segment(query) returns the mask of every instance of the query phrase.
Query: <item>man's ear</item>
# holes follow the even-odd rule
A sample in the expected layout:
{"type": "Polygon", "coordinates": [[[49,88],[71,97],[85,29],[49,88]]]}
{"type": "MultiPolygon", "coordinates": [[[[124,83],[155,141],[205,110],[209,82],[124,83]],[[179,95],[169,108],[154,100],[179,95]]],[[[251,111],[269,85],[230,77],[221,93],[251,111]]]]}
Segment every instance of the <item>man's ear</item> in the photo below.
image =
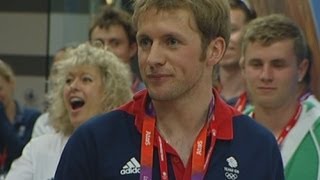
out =
{"type": "Polygon", "coordinates": [[[309,66],[309,62],[308,59],[303,59],[298,66],[298,82],[302,82],[302,81],[306,74],[309,66]]]}
{"type": "Polygon", "coordinates": [[[226,48],[226,44],[225,40],[221,37],[218,37],[214,39],[209,43],[207,50],[207,64],[211,66],[216,65],[222,58],[225,52],[226,48]]]}

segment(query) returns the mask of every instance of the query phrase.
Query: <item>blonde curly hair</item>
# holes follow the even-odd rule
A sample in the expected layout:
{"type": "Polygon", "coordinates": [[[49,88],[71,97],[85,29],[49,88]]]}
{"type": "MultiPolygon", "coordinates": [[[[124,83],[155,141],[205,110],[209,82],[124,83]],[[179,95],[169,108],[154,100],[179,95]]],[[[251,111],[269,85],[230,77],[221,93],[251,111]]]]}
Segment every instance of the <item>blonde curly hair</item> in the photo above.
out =
{"type": "Polygon", "coordinates": [[[101,73],[104,86],[104,95],[100,98],[103,100],[101,106],[95,108],[101,108],[99,112],[108,112],[130,100],[132,96],[131,85],[131,76],[129,67],[123,63],[112,53],[104,49],[92,46],[88,43],[84,43],[73,49],[67,50],[63,61],[58,62],[54,64],[54,68],[58,73],[50,80],[52,85],[48,95],[49,103],[49,117],[53,126],[57,132],[61,132],[65,135],[70,135],[74,130],[74,128],[70,121],[63,99],[63,91],[65,84],[67,75],[71,68],[74,68],[78,66],[87,65],[98,67],[101,73]]]}

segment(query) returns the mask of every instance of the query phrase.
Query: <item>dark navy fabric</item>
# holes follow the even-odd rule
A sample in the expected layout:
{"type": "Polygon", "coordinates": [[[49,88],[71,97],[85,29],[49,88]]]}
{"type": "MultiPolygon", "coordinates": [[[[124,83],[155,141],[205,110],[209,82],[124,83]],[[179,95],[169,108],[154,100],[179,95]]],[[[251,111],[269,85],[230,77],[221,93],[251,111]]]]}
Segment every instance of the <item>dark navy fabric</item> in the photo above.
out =
{"type": "Polygon", "coordinates": [[[32,131],[36,120],[40,115],[40,111],[31,108],[21,107],[16,102],[16,114],[13,125],[10,123],[5,113],[5,110],[2,103],[0,103],[0,152],[2,153],[5,146],[7,149],[8,155],[3,171],[8,171],[13,160],[20,156],[24,146],[28,143],[31,138],[32,131]]]}
{"type": "MultiPolygon", "coordinates": [[[[125,111],[134,108],[132,103],[126,106],[126,107],[94,118],[78,128],[69,140],[64,150],[55,175],[55,180],[68,180],[72,179],[83,180],[102,180],[113,179],[126,180],[139,179],[139,172],[136,167],[125,174],[120,174],[129,160],[133,158],[140,162],[141,133],[137,128],[136,120],[134,115],[125,111]]],[[[226,180],[224,179],[243,180],[284,180],[281,156],[275,139],[271,133],[247,116],[241,115],[232,116],[233,130],[233,139],[229,140],[217,139],[213,154],[210,161],[208,171],[206,172],[205,179],[226,180]]],[[[158,152],[155,146],[153,165],[153,179],[160,180],[158,152]]],[[[183,179],[180,177],[175,177],[171,160],[170,155],[168,153],[169,179],[183,179]]]]}

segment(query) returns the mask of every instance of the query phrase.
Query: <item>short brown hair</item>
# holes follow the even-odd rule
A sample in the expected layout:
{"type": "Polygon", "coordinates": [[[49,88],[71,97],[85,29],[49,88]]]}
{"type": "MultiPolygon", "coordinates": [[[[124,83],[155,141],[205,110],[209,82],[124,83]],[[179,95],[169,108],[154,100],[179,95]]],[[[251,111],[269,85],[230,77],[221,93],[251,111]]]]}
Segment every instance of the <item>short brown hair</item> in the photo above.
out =
{"type": "Polygon", "coordinates": [[[168,11],[178,9],[185,9],[191,11],[195,19],[197,25],[200,32],[200,36],[202,41],[202,48],[205,50],[211,40],[217,37],[222,37],[225,41],[227,46],[229,41],[230,35],[230,9],[227,0],[169,0],[171,1],[163,0],[137,0],[134,4],[134,8],[133,21],[134,27],[137,28],[138,21],[141,14],[152,8],[156,8],[158,10],[168,11]]]}
{"type": "Polygon", "coordinates": [[[91,38],[93,30],[97,27],[108,29],[109,27],[114,25],[118,25],[122,26],[125,31],[126,32],[129,43],[131,44],[136,42],[136,37],[135,39],[136,32],[132,25],[131,16],[129,13],[123,10],[114,8],[109,6],[103,6],[100,11],[100,12],[95,18],[89,30],[89,39],[91,42],[91,38]]]}
{"type": "MultiPolygon", "coordinates": [[[[295,54],[299,61],[298,64],[306,57],[307,53],[307,45],[303,33],[297,24],[287,17],[283,15],[277,14],[272,14],[264,17],[260,17],[250,22],[247,26],[243,36],[241,48],[242,54],[243,56],[245,53],[245,51],[249,43],[259,42],[263,45],[268,46],[272,44],[283,40],[292,39],[294,43],[294,50],[295,54]]],[[[244,61],[239,61],[242,63],[244,61]]]]}

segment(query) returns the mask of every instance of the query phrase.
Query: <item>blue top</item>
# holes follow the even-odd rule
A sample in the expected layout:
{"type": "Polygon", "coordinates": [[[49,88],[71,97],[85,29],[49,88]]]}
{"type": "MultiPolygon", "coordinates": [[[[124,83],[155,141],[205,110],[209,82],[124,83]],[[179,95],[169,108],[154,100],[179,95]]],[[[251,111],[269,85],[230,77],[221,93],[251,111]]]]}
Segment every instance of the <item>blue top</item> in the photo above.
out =
{"type": "MultiPolygon", "coordinates": [[[[69,140],[64,150],[55,175],[55,180],[66,180],[75,179],[79,180],[122,179],[139,179],[140,169],[141,131],[143,118],[146,116],[144,105],[150,100],[145,90],[135,94],[134,100],[114,111],[94,118],[79,127],[69,140]]],[[[217,131],[217,139],[213,154],[209,163],[208,170],[205,175],[204,179],[210,179],[223,180],[227,179],[238,180],[284,180],[282,161],[276,140],[272,134],[253,120],[247,116],[242,115],[231,107],[225,104],[216,92],[214,92],[215,100],[214,115],[219,124],[217,131]]],[[[169,179],[191,179],[184,174],[189,172],[190,168],[184,167],[179,160],[179,156],[174,152],[165,147],[167,155],[169,179]]],[[[158,149],[156,145],[154,146],[153,169],[153,179],[160,179],[158,149]]]]}
{"type": "Polygon", "coordinates": [[[10,123],[6,115],[4,107],[2,103],[0,103],[0,154],[4,153],[5,146],[7,150],[7,158],[4,165],[4,169],[1,171],[7,172],[9,169],[13,160],[19,157],[24,147],[29,141],[31,137],[33,127],[36,120],[40,115],[40,111],[34,109],[22,107],[16,103],[16,114],[13,125],[10,123]]]}

